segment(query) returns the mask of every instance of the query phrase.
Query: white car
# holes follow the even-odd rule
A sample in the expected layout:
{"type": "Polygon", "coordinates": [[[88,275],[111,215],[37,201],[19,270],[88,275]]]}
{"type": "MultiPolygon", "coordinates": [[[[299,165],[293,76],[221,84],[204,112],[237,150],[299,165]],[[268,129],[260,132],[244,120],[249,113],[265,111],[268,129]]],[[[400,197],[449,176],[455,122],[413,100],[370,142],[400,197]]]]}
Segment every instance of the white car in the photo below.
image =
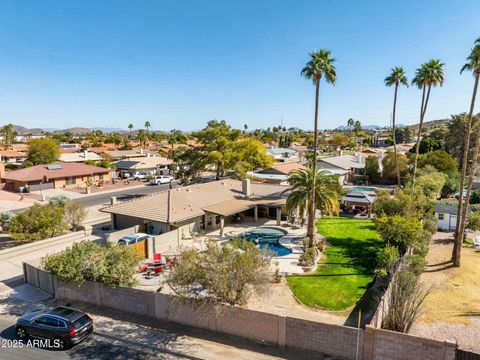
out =
{"type": "Polygon", "coordinates": [[[476,235],[474,239],[473,246],[475,248],[480,248],[480,235],[476,235]]]}
{"type": "Polygon", "coordinates": [[[143,172],[138,172],[138,171],[134,173],[133,178],[136,180],[146,180],[148,176],[149,175],[143,172]]]}
{"type": "Polygon", "coordinates": [[[136,243],[142,241],[147,240],[149,237],[149,235],[144,233],[138,233],[126,236],[125,236],[118,240],[117,244],[120,245],[128,245],[136,243]]]}
{"type": "Polygon", "coordinates": [[[163,175],[161,176],[157,176],[150,181],[150,184],[154,185],[165,184],[171,183],[173,180],[174,179],[170,176],[163,175]]]}

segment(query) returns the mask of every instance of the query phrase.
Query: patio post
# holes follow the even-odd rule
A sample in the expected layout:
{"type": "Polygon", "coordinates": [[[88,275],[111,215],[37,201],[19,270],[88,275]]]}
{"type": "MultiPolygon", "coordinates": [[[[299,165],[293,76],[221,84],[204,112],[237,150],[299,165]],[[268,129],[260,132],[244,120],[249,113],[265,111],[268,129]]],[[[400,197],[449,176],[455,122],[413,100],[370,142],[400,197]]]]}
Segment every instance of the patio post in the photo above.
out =
{"type": "Polygon", "coordinates": [[[255,206],[254,209],[254,220],[256,224],[258,221],[258,206],[255,206]]]}
{"type": "Polygon", "coordinates": [[[224,227],[224,216],[220,216],[220,236],[223,237],[224,227]]]}
{"type": "Polygon", "coordinates": [[[281,225],[281,208],[276,208],[276,225],[279,226],[281,225]]]}

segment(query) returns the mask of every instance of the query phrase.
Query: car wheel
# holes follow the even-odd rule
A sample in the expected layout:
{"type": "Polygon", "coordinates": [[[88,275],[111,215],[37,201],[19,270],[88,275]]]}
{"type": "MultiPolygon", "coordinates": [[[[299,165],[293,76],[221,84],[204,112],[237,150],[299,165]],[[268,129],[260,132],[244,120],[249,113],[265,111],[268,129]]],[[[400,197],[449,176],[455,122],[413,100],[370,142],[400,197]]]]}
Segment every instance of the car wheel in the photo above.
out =
{"type": "Polygon", "coordinates": [[[123,246],[127,245],[126,244],[124,241],[120,241],[119,240],[118,245],[123,246]]]}
{"type": "Polygon", "coordinates": [[[53,339],[55,345],[58,350],[63,350],[67,348],[67,345],[64,339],[60,337],[57,337],[53,339]]]}
{"type": "Polygon", "coordinates": [[[28,334],[26,330],[22,327],[20,326],[16,328],[16,334],[19,339],[23,340],[28,338],[28,334]]]}

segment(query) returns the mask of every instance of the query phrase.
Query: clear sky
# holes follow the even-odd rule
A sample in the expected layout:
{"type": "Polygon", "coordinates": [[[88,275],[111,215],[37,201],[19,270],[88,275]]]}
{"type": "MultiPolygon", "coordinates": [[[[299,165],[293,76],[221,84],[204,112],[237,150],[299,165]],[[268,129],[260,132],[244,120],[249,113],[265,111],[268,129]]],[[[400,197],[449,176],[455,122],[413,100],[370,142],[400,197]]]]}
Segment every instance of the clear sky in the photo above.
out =
{"type": "MultiPolygon", "coordinates": [[[[9,122],[29,127],[62,128],[75,126],[90,127],[126,127],[130,123],[140,128],[148,119],[156,130],[169,130],[173,128],[188,130],[200,129],[210,119],[224,119],[238,128],[247,123],[251,129],[278,125],[283,117],[284,126],[312,129],[314,86],[300,76],[300,70],[307,60],[309,51],[321,48],[330,49],[337,60],[337,83],[334,87],[322,83],[319,120],[321,129],[344,125],[350,116],[366,124],[389,125],[393,89],[385,88],[383,80],[392,66],[404,66],[410,79],[419,65],[430,58],[438,58],[446,63],[446,81],[444,87],[433,91],[426,120],[442,118],[468,109],[473,83],[471,74],[460,75],[459,71],[475,39],[480,37],[480,0],[434,1],[368,1],[194,0],[133,0],[127,1],[88,0],[76,1],[0,0],[0,125],[9,122]]],[[[417,122],[420,91],[412,87],[399,92],[398,123],[410,124],[417,122]]]]}

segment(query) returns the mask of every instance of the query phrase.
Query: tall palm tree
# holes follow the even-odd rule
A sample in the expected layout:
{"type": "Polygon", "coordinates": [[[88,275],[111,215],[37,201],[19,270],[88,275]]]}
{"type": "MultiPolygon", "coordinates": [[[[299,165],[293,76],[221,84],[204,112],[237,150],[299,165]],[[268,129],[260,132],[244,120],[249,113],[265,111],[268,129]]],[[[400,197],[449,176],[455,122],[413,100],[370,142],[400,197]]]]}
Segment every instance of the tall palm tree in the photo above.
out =
{"type": "MultiPolygon", "coordinates": [[[[316,173],[317,160],[318,134],[318,105],[320,84],[322,77],[330,84],[335,85],[336,81],[336,70],[334,65],[336,61],[332,56],[330,51],[321,49],[321,50],[310,52],[310,60],[302,70],[301,75],[310,80],[312,80],[316,88],[315,97],[314,130],[312,173],[316,173]]],[[[311,197],[309,213],[308,231],[309,245],[313,247],[316,232],[315,229],[315,192],[311,191],[311,197]]],[[[315,182],[316,178],[312,176],[312,188],[315,188],[315,182]]]]}
{"type": "Polygon", "coordinates": [[[130,132],[131,135],[131,133],[133,128],[133,124],[131,122],[128,126],[128,128],[130,132]]]}
{"type": "Polygon", "coordinates": [[[151,125],[149,121],[146,121],[144,125],[144,126],[148,133],[150,126],[151,128],[151,125]]]}
{"type": "MultiPolygon", "coordinates": [[[[312,169],[308,168],[305,170],[299,170],[291,172],[288,179],[290,186],[286,191],[288,194],[286,202],[287,209],[292,213],[297,212],[298,216],[303,219],[305,214],[311,207],[311,201],[315,198],[314,209],[319,209],[322,214],[325,213],[331,216],[339,213],[339,199],[341,187],[336,176],[330,174],[324,170],[316,170],[316,175],[314,178],[312,169]],[[311,190],[315,188],[315,193],[311,190]]],[[[313,246],[310,242],[309,246],[313,246]]]]}
{"type": "Polygon", "coordinates": [[[440,62],[438,59],[431,59],[425,63],[418,69],[416,71],[416,75],[412,81],[412,84],[416,85],[420,89],[422,89],[422,100],[420,112],[420,118],[414,161],[412,173],[412,186],[414,186],[416,174],[419,152],[419,148],[421,140],[421,134],[423,123],[429,100],[432,87],[443,86],[444,80],[444,74],[443,70],[445,64],[440,62]]]}
{"type": "Polygon", "coordinates": [[[347,125],[350,130],[353,129],[354,123],[355,125],[355,120],[353,118],[349,118],[347,122],[347,125]]]}
{"type": "Polygon", "coordinates": [[[404,70],[402,67],[395,67],[391,69],[391,73],[384,80],[386,86],[390,87],[395,86],[393,106],[392,127],[392,133],[394,149],[395,162],[397,177],[397,185],[400,186],[401,184],[400,172],[397,155],[397,148],[395,132],[396,122],[396,106],[397,102],[398,88],[400,85],[404,85],[408,87],[408,80],[404,70]]]}
{"type": "Polygon", "coordinates": [[[475,78],[468,119],[467,132],[465,135],[465,140],[462,163],[460,183],[460,193],[458,210],[457,215],[457,220],[454,247],[452,253],[452,261],[455,266],[460,266],[460,259],[467,214],[468,205],[470,200],[471,189],[474,175],[476,172],[478,157],[480,137],[480,129],[477,133],[474,149],[473,160],[469,169],[467,169],[468,163],[469,144],[471,133],[475,103],[476,99],[480,75],[480,37],[475,42],[474,46],[470,54],[467,58],[467,63],[461,68],[461,73],[467,70],[472,72],[475,78]],[[463,201],[464,182],[467,175],[468,170],[467,193],[466,191],[465,201],[463,201]]]}

